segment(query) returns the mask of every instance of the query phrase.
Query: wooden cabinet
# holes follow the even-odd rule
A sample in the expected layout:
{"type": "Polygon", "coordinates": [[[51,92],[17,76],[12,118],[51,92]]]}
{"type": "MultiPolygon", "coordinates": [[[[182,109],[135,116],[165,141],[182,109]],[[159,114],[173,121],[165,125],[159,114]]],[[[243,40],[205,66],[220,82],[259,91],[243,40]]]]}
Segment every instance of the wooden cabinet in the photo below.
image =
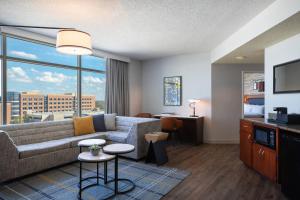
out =
{"type": "Polygon", "coordinates": [[[240,158],[247,166],[251,167],[252,165],[252,149],[253,137],[252,132],[253,132],[252,128],[252,124],[246,121],[242,120],[241,119],[240,126],[240,158]]]}
{"type": "MultiPolygon", "coordinates": [[[[255,143],[254,144],[253,123],[245,120],[241,120],[240,123],[240,158],[244,163],[247,166],[252,168],[264,176],[275,182],[276,180],[277,182],[277,173],[278,169],[277,164],[277,154],[276,150],[274,150],[265,146],[255,143]]],[[[266,128],[270,128],[272,127],[268,127],[266,128]]],[[[278,135],[278,131],[276,134],[278,135]]]]}
{"type": "Polygon", "coordinates": [[[274,181],[278,180],[277,179],[277,166],[276,155],[276,151],[261,145],[257,144],[254,143],[252,149],[252,165],[254,169],[264,176],[265,176],[271,180],[274,181]]]}

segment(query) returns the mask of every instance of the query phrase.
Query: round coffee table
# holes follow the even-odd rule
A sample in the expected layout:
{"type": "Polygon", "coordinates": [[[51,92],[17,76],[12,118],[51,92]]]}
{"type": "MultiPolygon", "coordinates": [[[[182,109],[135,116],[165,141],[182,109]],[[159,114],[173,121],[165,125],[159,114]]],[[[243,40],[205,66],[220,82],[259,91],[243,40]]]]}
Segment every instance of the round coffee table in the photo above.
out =
{"type": "MultiPolygon", "coordinates": [[[[100,151],[98,156],[94,156],[89,152],[83,152],[78,155],[78,158],[80,165],[79,184],[79,186],[78,184],[79,190],[78,198],[81,199],[82,199],[82,191],[93,186],[99,185],[99,179],[103,179],[104,180],[104,184],[106,184],[108,183],[107,178],[107,162],[114,159],[116,157],[113,155],[109,155],[102,152],[101,153],[100,151]],[[97,176],[85,177],[84,179],[82,176],[82,164],[84,163],[96,163],[97,165],[97,176]],[[88,185],[84,187],[82,187],[82,182],[90,179],[97,179],[97,182],[93,184],[88,185]],[[102,163],[100,162],[104,162],[104,177],[100,177],[99,174],[99,163],[102,163]]],[[[108,199],[116,195],[113,192],[112,195],[108,195],[110,196],[104,198],[104,199],[108,199]]],[[[112,189],[111,189],[112,191],[114,190],[112,189]]]]}
{"type": "Polygon", "coordinates": [[[119,194],[123,194],[133,190],[135,187],[135,186],[134,182],[128,179],[122,178],[118,178],[119,174],[118,173],[118,159],[119,155],[129,153],[134,151],[135,149],[136,148],[132,145],[128,144],[111,144],[103,147],[103,152],[111,155],[115,155],[115,176],[114,180],[112,180],[107,182],[112,182],[114,181],[115,185],[115,195],[119,194]],[[120,181],[130,183],[131,187],[129,187],[129,189],[121,191],[119,191],[118,186],[118,182],[122,182],[120,181]]]}
{"type": "Polygon", "coordinates": [[[82,147],[89,147],[93,145],[97,145],[102,146],[107,142],[103,139],[85,139],[87,140],[82,140],[78,142],[78,146],[80,147],[80,154],[82,151],[82,147]]]}

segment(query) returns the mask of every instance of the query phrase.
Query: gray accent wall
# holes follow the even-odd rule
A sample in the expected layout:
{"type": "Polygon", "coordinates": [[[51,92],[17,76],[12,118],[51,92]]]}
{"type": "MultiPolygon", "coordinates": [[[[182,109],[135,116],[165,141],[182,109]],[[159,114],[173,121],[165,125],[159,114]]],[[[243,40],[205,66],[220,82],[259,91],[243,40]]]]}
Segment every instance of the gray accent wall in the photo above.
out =
{"type": "Polygon", "coordinates": [[[239,143],[239,121],[242,116],[242,71],[263,71],[264,69],[263,64],[259,65],[243,64],[213,64],[212,69],[212,129],[208,139],[209,142],[214,143],[239,143]]]}
{"type": "Polygon", "coordinates": [[[180,115],[188,116],[192,114],[192,109],[190,109],[188,100],[194,98],[203,100],[197,105],[196,115],[205,116],[204,141],[209,137],[211,118],[211,73],[210,54],[190,54],[188,55],[182,55],[147,61],[143,62],[143,77],[142,106],[143,112],[149,112],[153,114],[159,114],[163,112],[171,112],[180,115]],[[163,106],[163,78],[168,76],[182,76],[182,106],[163,106]]]}
{"type": "Polygon", "coordinates": [[[129,80],[129,115],[132,116],[133,116],[141,112],[142,112],[142,63],[139,61],[135,60],[131,60],[129,64],[129,68],[128,70],[129,76],[128,74],[129,80]]]}

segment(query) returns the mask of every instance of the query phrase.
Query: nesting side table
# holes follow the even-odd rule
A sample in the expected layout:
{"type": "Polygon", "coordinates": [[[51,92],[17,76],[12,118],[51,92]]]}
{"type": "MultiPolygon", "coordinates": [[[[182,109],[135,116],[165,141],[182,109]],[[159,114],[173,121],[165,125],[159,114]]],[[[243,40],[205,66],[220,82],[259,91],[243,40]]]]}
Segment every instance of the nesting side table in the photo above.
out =
{"type": "Polygon", "coordinates": [[[82,141],[78,142],[78,146],[80,147],[80,154],[82,151],[82,147],[89,147],[93,145],[104,146],[102,145],[106,144],[106,141],[103,139],[88,139],[84,140],[80,140],[82,141]]]}
{"type": "Polygon", "coordinates": [[[113,182],[114,180],[115,186],[115,195],[119,194],[123,194],[133,190],[135,187],[135,186],[134,182],[128,179],[120,178],[119,179],[118,168],[118,159],[119,155],[129,153],[134,151],[135,149],[136,148],[132,145],[128,144],[112,144],[103,147],[103,152],[111,155],[115,155],[115,167],[114,171],[115,171],[115,179],[107,182],[113,182]],[[130,189],[119,191],[118,186],[118,182],[122,182],[120,181],[127,182],[132,186],[128,188],[130,189]]]}
{"type": "MultiPolygon", "coordinates": [[[[107,179],[107,161],[113,160],[116,157],[113,155],[109,155],[102,152],[100,152],[98,156],[94,156],[89,152],[84,152],[79,154],[78,158],[80,165],[79,186],[78,184],[79,190],[78,198],[81,200],[82,198],[82,193],[84,190],[93,186],[99,185],[99,179],[103,179],[105,184],[107,184],[108,180],[107,179]],[[84,163],[97,163],[97,175],[95,176],[87,177],[83,178],[82,175],[82,164],[84,163]],[[82,187],[82,182],[90,179],[96,179],[97,181],[96,183],[88,185],[84,187],[82,187]],[[99,163],[102,163],[100,162],[104,162],[104,177],[100,177],[99,174],[99,163]]],[[[108,199],[114,196],[116,194],[112,192],[112,194],[107,197],[103,198],[105,199],[108,199]]]]}

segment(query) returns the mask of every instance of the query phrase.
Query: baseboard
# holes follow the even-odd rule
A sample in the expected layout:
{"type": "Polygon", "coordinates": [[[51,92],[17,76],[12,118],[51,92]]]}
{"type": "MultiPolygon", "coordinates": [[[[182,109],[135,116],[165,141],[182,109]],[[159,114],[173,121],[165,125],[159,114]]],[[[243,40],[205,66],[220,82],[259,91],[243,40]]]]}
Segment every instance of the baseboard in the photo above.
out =
{"type": "Polygon", "coordinates": [[[204,140],[204,143],[211,144],[239,144],[239,140],[204,140]]]}

